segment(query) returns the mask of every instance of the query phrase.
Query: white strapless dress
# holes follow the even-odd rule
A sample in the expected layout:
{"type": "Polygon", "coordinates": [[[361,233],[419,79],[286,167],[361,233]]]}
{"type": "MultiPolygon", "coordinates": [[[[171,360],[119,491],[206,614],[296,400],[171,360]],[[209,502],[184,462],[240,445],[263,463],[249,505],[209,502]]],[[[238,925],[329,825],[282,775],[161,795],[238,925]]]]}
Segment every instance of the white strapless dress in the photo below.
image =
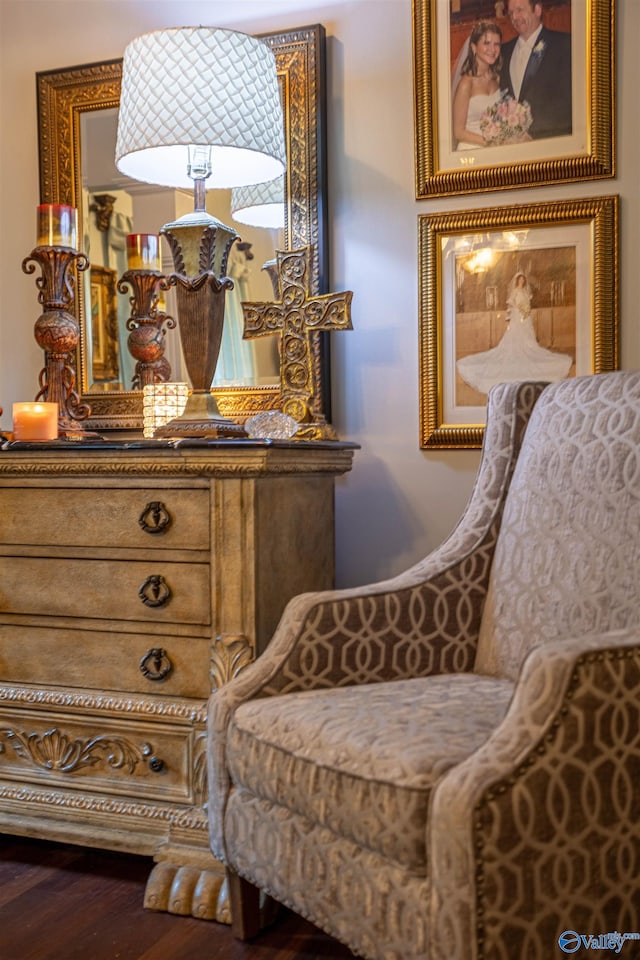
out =
{"type": "Polygon", "coordinates": [[[497,346],[487,351],[469,355],[457,361],[458,373],[466,383],[478,391],[486,394],[492,386],[498,383],[522,380],[540,380],[546,382],[555,382],[566,377],[573,361],[572,356],[543,348],[537,342],[531,316],[524,316],[516,309],[510,308],[508,327],[497,346]]]}
{"type": "MultiPolygon", "coordinates": [[[[500,99],[500,90],[496,90],[493,94],[481,94],[470,97],[467,116],[466,129],[481,136],[480,121],[486,110],[495,104],[500,99]]],[[[460,141],[455,149],[459,150],[482,149],[483,145],[460,141]]]]}

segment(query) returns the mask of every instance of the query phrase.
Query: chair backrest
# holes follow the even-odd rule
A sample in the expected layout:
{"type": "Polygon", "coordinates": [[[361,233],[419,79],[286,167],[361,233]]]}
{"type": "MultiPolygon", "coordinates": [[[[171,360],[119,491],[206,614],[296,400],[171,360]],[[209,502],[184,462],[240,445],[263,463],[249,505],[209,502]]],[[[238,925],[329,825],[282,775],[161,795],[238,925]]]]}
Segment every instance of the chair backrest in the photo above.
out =
{"type": "Polygon", "coordinates": [[[525,656],[533,647],[550,640],[589,635],[640,623],[640,370],[567,379],[545,388],[532,413],[510,485],[491,571],[490,586],[482,620],[475,671],[515,679],[525,656]]]}

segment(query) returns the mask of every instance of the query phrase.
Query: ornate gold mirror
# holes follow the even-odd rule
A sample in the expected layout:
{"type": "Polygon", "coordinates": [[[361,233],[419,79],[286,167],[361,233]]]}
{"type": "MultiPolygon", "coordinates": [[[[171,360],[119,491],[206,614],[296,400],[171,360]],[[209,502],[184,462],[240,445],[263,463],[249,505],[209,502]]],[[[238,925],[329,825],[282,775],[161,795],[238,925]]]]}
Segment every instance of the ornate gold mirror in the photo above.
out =
{"type": "MultiPolygon", "coordinates": [[[[142,392],[131,388],[131,362],[122,333],[128,317],[128,297],[114,292],[125,233],[157,232],[169,216],[164,216],[169,190],[136,186],[115,169],[114,153],[122,67],[122,59],[37,74],[41,203],[67,203],[78,208],[78,233],[92,265],[85,282],[77,282],[76,308],[81,334],[77,363],[78,391],[92,409],[88,423],[97,430],[133,430],[142,426],[142,392]],[[113,219],[113,198],[122,196],[126,206],[113,219]]],[[[238,267],[246,282],[235,283],[246,299],[274,299],[274,292],[267,264],[278,249],[312,248],[311,294],[326,293],[327,281],[324,91],[324,29],[319,25],[263,36],[276,55],[284,117],[287,158],[284,229],[278,231],[248,227],[229,219],[229,213],[217,212],[215,195],[226,191],[207,191],[212,213],[238,230],[243,261],[238,267]]],[[[217,369],[213,387],[222,414],[240,419],[275,406],[279,385],[277,343],[265,343],[250,364],[241,361],[219,381],[217,369]]],[[[313,337],[314,399],[318,414],[330,419],[327,334],[315,333],[313,337]]],[[[167,357],[172,366],[172,379],[182,379],[177,330],[167,336],[167,357]]],[[[171,205],[192,204],[190,195],[170,197],[171,205]]],[[[229,209],[230,197],[222,198],[229,209]]],[[[246,342],[241,347],[257,349],[246,342]]]]}

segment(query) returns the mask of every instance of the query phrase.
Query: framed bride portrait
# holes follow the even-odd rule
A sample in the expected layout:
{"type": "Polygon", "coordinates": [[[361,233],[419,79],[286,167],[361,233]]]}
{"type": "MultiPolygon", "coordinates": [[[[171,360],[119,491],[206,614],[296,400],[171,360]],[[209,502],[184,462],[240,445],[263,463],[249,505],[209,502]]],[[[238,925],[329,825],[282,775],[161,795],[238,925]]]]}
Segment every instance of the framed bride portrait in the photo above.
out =
{"type": "Polygon", "coordinates": [[[615,177],[614,107],[615,101],[615,0],[466,0],[413,0],[413,37],[417,199],[563,182],[615,177]]]}
{"type": "Polygon", "coordinates": [[[488,391],[497,383],[519,380],[557,381],[562,378],[618,370],[618,196],[421,215],[418,219],[419,245],[420,447],[427,449],[479,448],[482,444],[488,391]]]}

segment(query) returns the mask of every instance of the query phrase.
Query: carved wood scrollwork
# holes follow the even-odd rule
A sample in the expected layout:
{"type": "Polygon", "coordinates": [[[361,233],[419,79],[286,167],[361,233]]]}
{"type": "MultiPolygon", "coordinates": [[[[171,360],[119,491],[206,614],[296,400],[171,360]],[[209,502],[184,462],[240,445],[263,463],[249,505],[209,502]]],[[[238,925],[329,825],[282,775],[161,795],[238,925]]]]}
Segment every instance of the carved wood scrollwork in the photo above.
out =
{"type": "Polygon", "coordinates": [[[12,748],[17,757],[45,770],[67,773],[74,773],[85,767],[103,763],[116,770],[122,770],[131,774],[135,771],[136,766],[152,752],[150,746],[146,744],[139,748],[124,738],[98,735],[87,739],[73,738],[55,728],[39,734],[5,728],[0,730],[0,754],[5,753],[8,748],[12,748]]]}
{"type": "Polygon", "coordinates": [[[239,674],[255,658],[252,646],[247,638],[243,636],[218,636],[212,648],[210,666],[210,678],[212,690],[218,689],[239,674]]]}
{"type": "Polygon", "coordinates": [[[204,805],[207,795],[207,736],[205,731],[196,737],[194,748],[193,779],[194,800],[199,805],[204,805]]]}
{"type": "MultiPolygon", "coordinates": [[[[254,660],[254,649],[247,637],[238,634],[229,636],[218,636],[212,646],[210,664],[210,684],[213,691],[217,690],[235,677],[254,660]]],[[[207,793],[207,756],[206,752],[207,740],[206,732],[202,732],[196,737],[193,758],[193,785],[195,802],[200,805],[205,804],[207,793]]]]}

